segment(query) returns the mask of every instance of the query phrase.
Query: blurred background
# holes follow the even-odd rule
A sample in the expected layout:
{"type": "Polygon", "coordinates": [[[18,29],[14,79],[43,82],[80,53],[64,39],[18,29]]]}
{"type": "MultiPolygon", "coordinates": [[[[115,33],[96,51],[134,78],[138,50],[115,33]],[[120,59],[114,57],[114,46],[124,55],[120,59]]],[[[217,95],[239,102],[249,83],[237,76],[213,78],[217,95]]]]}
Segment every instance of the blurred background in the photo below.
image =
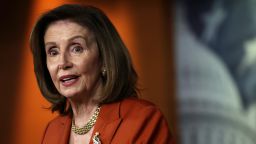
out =
{"type": "Polygon", "coordinates": [[[0,105],[0,143],[29,144],[35,144],[39,143],[46,124],[57,115],[46,109],[50,105],[40,94],[34,75],[32,56],[29,46],[29,36],[35,22],[42,13],[53,8],[66,3],[77,3],[93,5],[103,10],[108,16],[116,27],[132,56],[133,62],[140,78],[139,84],[142,89],[142,97],[154,103],[160,108],[167,119],[172,130],[179,138],[179,144],[255,144],[256,140],[256,20],[256,0],[177,0],[173,3],[168,0],[142,0],[138,1],[133,0],[27,0],[25,1],[10,1],[1,2],[0,17],[0,46],[1,50],[0,57],[1,71],[0,94],[1,98],[0,105]]]}
{"type": "Polygon", "coordinates": [[[177,80],[177,96],[180,142],[183,144],[256,144],[256,46],[256,0],[176,0],[175,9],[175,22],[174,26],[175,44],[175,56],[177,80]]]}
{"type": "Polygon", "coordinates": [[[1,2],[0,16],[1,20],[0,25],[0,49],[1,47],[0,60],[1,68],[0,73],[1,77],[0,88],[0,144],[7,144],[11,143],[18,144],[39,144],[44,129],[47,123],[57,115],[44,108],[51,106],[41,95],[38,88],[33,70],[33,65],[32,56],[29,46],[29,37],[34,24],[40,15],[46,11],[65,3],[74,3],[89,4],[97,7],[103,10],[109,17],[118,30],[127,47],[129,48],[135,67],[138,72],[140,78],[139,85],[143,89],[141,97],[155,103],[162,111],[167,119],[172,130],[177,131],[175,112],[176,105],[175,101],[176,85],[175,72],[176,74],[175,64],[173,36],[173,9],[169,0],[152,0],[148,1],[144,0],[138,1],[134,0],[28,0],[24,1],[5,1],[1,2]]]}

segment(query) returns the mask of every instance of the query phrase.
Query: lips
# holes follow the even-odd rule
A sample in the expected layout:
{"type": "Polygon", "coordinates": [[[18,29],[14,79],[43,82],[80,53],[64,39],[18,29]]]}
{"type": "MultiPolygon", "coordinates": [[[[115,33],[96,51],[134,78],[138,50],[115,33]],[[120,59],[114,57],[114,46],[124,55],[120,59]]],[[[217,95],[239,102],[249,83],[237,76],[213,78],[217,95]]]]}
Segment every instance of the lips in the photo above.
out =
{"type": "Polygon", "coordinates": [[[74,84],[78,81],[79,76],[77,75],[63,75],[65,76],[61,76],[59,79],[62,85],[66,87],[72,86],[74,84]]]}

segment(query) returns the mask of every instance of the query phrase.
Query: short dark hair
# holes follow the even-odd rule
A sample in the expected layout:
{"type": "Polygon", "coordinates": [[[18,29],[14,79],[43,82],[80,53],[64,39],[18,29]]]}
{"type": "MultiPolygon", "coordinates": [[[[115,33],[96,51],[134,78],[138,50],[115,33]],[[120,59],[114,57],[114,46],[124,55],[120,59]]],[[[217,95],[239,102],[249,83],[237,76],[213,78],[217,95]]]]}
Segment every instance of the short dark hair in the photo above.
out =
{"type": "Polygon", "coordinates": [[[120,37],[117,31],[111,22],[105,14],[99,9],[92,6],[73,4],[65,4],[49,11],[42,15],[38,20],[35,25],[31,34],[30,40],[30,44],[33,56],[34,65],[34,69],[38,84],[41,92],[44,97],[52,104],[51,108],[52,112],[57,111],[61,114],[65,114],[69,113],[71,109],[65,97],[60,94],[55,87],[50,76],[46,63],[46,54],[44,46],[44,36],[48,26],[54,22],[62,20],[68,20],[76,23],[91,30],[94,34],[96,39],[99,51],[100,58],[102,63],[106,69],[106,75],[103,79],[103,86],[102,95],[98,102],[102,104],[103,103],[108,103],[120,100],[127,97],[133,96],[137,97],[138,93],[137,83],[138,77],[136,72],[133,66],[128,50],[123,42],[120,37]]]}

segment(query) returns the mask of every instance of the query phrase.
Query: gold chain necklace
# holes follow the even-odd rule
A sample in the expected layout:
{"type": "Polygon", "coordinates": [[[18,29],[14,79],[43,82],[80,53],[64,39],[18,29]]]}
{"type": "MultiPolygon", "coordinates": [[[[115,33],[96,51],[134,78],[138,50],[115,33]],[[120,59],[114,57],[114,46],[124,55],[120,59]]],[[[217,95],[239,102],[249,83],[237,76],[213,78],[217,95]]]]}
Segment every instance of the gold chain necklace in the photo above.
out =
{"type": "Polygon", "coordinates": [[[72,126],[71,128],[74,133],[79,135],[83,135],[90,131],[91,129],[95,124],[100,111],[100,105],[96,110],[93,115],[90,119],[83,127],[79,128],[79,127],[75,125],[75,122],[73,118],[72,122],[72,126]]]}

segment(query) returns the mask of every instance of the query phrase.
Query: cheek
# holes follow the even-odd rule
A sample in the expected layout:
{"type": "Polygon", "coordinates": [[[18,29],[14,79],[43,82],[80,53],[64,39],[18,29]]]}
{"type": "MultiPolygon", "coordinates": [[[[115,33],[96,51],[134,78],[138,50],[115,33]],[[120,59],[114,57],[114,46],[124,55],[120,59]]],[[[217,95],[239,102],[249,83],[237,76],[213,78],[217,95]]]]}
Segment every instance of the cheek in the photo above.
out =
{"type": "Polygon", "coordinates": [[[99,70],[100,72],[100,64],[99,59],[95,58],[96,59],[91,59],[80,63],[80,67],[83,72],[91,72],[96,74],[96,72],[97,74],[99,70]]]}
{"type": "Polygon", "coordinates": [[[47,68],[51,77],[51,78],[53,81],[53,83],[56,78],[56,69],[55,71],[56,67],[55,69],[56,66],[54,64],[47,62],[47,68]]]}

